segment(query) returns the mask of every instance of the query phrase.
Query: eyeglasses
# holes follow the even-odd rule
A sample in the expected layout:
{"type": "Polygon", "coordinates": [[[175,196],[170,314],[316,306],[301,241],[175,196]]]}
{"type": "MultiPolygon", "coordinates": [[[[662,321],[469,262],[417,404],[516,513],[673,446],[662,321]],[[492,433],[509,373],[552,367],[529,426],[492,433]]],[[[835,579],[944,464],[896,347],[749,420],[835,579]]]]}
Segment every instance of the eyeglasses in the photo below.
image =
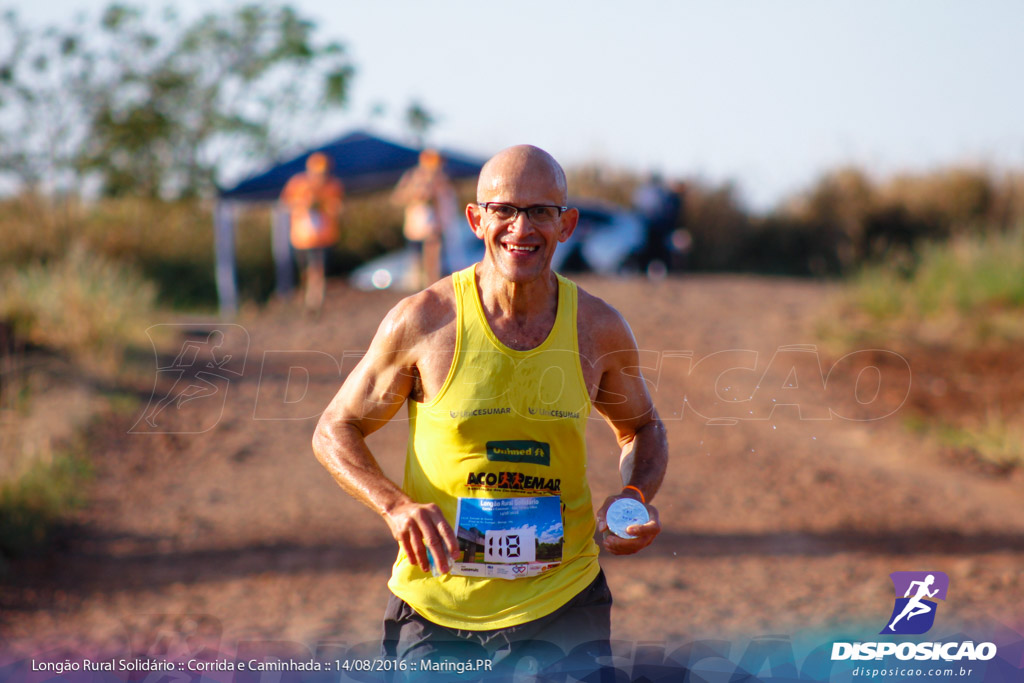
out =
{"type": "Polygon", "coordinates": [[[527,207],[518,207],[510,204],[497,202],[484,202],[477,205],[490,213],[499,221],[503,223],[509,223],[515,221],[521,211],[531,222],[537,224],[544,224],[556,221],[569,207],[550,205],[535,205],[527,207]]]}

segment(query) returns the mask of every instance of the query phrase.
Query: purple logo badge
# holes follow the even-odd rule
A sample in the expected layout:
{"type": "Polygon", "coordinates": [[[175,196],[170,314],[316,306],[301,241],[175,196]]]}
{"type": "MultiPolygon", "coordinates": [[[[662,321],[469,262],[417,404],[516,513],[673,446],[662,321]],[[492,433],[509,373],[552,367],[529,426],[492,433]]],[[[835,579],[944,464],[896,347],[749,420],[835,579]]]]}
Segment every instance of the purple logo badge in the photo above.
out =
{"type": "Polygon", "coordinates": [[[945,600],[949,584],[948,576],[944,572],[932,571],[900,571],[890,574],[896,596],[894,608],[887,624],[880,634],[916,635],[925,633],[933,626],[937,605],[936,600],[945,600]]]}

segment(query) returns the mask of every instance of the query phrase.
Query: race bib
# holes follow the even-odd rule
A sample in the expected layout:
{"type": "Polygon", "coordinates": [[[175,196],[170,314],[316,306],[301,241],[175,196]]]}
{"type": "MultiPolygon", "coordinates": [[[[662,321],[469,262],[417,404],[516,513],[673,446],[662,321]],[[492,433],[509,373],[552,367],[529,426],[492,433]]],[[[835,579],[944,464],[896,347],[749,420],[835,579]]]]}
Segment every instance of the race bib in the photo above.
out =
{"type": "Polygon", "coordinates": [[[561,563],[564,537],[560,495],[551,496],[484,499],[476,498],[460,498],[458,502],[456,529],[461,558],[453,564],[451,573],[455,575],[513,579],[539,575],[556,567],[561,563]]]}

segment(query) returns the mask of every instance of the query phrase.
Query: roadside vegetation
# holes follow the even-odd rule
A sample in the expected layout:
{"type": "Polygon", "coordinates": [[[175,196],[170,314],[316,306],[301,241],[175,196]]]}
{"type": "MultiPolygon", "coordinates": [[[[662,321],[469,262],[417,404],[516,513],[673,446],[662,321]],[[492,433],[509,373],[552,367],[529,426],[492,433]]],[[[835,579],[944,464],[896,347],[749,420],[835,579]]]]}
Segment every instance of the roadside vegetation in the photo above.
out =
{"type": "Polygon", "coordinates": [[[938,438],[944,443],[955,448],[965,449],[976,454],[983,460],[992,464],[998,468],[1004,469],[1024,466],[1024,425],[1019,421],[1012,423],[999,416],[991,416],[978,424],[964,427],[947,426],[939,429],[938,438]]]}
{"type": "Polygon", "coordinates": [[[0,574],[7,559],[38,551],[47,545],[54,529],[85,501],[84,489],[91,471],[86,430],[92,422],[124,402],[121,388],[126,351],[146,343],[145,331],[155,315],[156,287],[142,277],[135,268],[91,252],[81,243],[75,243],[59,256],[0,269],[0,327],[5,347],[0,349],[0,451],[0,574]]]}
{"type": "Polygon", "coordinates": [[[34,262],[5,274],[0,292],[0,319],[6,320],[15,338],[27,344],[64,355],[90,368],[98,368],[108,373],[116,372],[117,365],[129,345],[145,342],[145,324],[155,310],[156,286],[142,278],[135,268],[92,253],[82,243],[77,243],[61,256],[48,263],[34,262]]]}
{"type": "Polygon", "coordinates": [[[972,234],[960,234],[947,241],[922,243],[914,253],[900,253],[885,261],[867,265],[847,282],[840,301],[840,313],[833,322],[834,333],[854,342],[892,342],[897,340],[959,348],[1018,343],[1024,341],[1024,228],[1024,224],[1009,232],[989,231],[972,234]]]}
{"type": "Polygon", "coordinates": [[[0,483],[0,576],[5,570],[5,558],[15,558],[36,552],[45,547],[51,539],[55,528],[73,512],[85,503],[83,488],[91,476],[91,467],[86,457],[64,453],[51,458],[33,460],[27,470],[17,476],[0,483]]]}
{"type": "Polygon", "coordinates": [[[921,174],[907,174],[878,181],[857,168],[840,169],[821,178],[810,190],[794,198],[770,217],[767,222],[791,221],[797,232],[810,230],[831,246],[809,258],[844,276],[834,303],[818,324],[823,342],[836,353],[871,346],[895,349],[910,359],[912,371],[925,370],[928,382],[920,374],[912,387],[907,424],[915,432],[961,459],[984,464],[1004,472],[1024,464],[1018,444],[1024,429],[1024,394],[1015,389],[1024,378],[1011,378],[1009,387],[998,383],[1011,368],[1002,367],[1010,350],[1024,342],[1024,174],[955,166],[921,174]]]}
{"type": "Polygon", "coordinates": [[[881,263],[868,265],[844,284],[832,312],[819,324],[822,335],[830,344],[843,349],[873,346],[898,349],[910,359],[913,372],[916,359],[925,372],[912,387],[910,412],[904,423],[914,433],[932,441],[957,459],[980,464],[988,471],[1004,474],[1024,466],[1024,394],[1016,351],[1024,342],[1024,223],[1006,232],[995,229],[959,233],[947,241],[922,244],[913,252],[896,254],[881,263]]]}

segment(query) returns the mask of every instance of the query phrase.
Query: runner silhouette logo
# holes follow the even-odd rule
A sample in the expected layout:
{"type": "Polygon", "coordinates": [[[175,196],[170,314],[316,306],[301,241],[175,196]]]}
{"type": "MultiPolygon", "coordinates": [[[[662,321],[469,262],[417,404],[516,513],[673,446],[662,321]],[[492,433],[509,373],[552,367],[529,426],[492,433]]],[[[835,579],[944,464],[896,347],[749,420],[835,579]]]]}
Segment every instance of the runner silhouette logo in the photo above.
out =
{"type": "Polygon", "coordinates": [[[901,571],[890,574],[896,596],[893,610],[885,628],[879,634],[919,635],[925,633],[932,628],[937,608],[937,600],[946,600],[949,583],[948,576],[944,572],[932,571],[901,571]]]}

